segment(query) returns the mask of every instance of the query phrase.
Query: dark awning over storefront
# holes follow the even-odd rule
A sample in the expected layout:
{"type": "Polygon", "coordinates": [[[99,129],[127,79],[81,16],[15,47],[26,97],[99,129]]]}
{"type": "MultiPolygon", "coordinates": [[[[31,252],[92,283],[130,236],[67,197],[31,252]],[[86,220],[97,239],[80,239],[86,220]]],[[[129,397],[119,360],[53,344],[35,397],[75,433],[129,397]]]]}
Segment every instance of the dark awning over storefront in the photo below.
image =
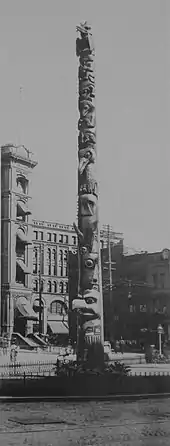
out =
{"type": "Polygon", "coordinates": [[[23,242],[23,243],[29,245],[27,244],[32,244],[32,243],[29,239],[28,237],[21,228],[18,228],[17,232],[17,236],[19,239],[19,240],[23,242]]]}
{"type": "Polygon", "coordinates": [[[68,329],[66,325],[64,325],[62,321],[49,321],[48,319],[48,324],[51,330],[54,334],[68,334],[68,329]]]}
{"type": "Polygon", "coordinates": [[[27,215],[31,214],[31,211],[30,211],[25,203],[21,201],[19,201],[18,200],[17,205],[21,214],[23,215],[27,215]]]}
{"type": "Polygon", "coordinates": [[[17,264],[22,270],[25,274],[29,274],[30,272],[28,268],[25,264],[21,259],[17,259],[16,262],[17,264]]]}
{"type": "Polygon", "coordinates": [[[16,306],[20,314],[20,317],[23,317],[27,319],[28,320],[38,320],[38,316],[34,311],[29,301],[23,296],[17,299],[16,306]]]}

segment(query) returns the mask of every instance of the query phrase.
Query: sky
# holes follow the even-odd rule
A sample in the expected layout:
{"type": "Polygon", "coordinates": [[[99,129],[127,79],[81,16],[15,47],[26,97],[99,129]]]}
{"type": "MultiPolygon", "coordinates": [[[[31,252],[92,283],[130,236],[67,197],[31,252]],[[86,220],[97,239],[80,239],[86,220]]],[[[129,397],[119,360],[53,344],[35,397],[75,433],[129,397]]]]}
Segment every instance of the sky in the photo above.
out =
{"type": "Polygon", "coordinates": [[[75,53],[76,43],[76,26],[82,21],[87,20],[91,23],[96,50],[96,100],[98,167],[100,198],[100,224],[110,224],[114,230],[124,234],[125,245],[133,248],[152,251],[170,248],[170,137],[169,127],[170,103],[170,0],[95,0],[57,0],[1,0],[0,33],[0,120],[1,124],[0,145],[8,143],[23,144],[33,152],[38,163],[33,172],[32,179],[32,209],[34,218],[71,224],[76,220],[77,196],[77,162],[78,82],[78,61],[75,53]]]}

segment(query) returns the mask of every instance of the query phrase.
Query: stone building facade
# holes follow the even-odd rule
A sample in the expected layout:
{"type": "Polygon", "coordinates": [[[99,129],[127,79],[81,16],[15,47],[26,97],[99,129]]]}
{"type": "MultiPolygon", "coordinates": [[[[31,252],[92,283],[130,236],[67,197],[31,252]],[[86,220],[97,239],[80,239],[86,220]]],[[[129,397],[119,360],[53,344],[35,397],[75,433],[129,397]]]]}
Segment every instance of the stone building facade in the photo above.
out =
{"type": "Polygon", "coordinates": [[[37,320],[37,316],[33,310],[32,305],[32,217],[30,207],[31,202],[30,189],[30,180],[33,169],[37,164],[32,155],[24,146],[15,146],[10,144],[1,147],[1,332],[6,333],[10,336],[14,332],[18,332],[25,336],[32,330],[33,320],[37,320]]]}
{"type": "MultiPolygon", "coordinates": [[[[41,285],[42,309],[42,333],[54,333],[63,336],[68,335],[69,329],[68,323],[69,295],[69,287],[68,278],[69,274],[68,267],[69,252],[77,253],[77,237],[73,225],[67,225],[55,222],[33,220],[33,269],[32,282],[34,310],[39,307],[39,293],[41,285]]],[[[100,232],[101,238],[101,247],[106,246],[108,241],[108,235],[107,228],[103,227],[100,232]]],[[[117,243],[117,240],[124,237],[121,233],[116,233],[110,229],[110,242],[113,244],[117,243]]],[[[33,328],[34,332],[38,330],[38,324],[34,321],[33,328]]]]}

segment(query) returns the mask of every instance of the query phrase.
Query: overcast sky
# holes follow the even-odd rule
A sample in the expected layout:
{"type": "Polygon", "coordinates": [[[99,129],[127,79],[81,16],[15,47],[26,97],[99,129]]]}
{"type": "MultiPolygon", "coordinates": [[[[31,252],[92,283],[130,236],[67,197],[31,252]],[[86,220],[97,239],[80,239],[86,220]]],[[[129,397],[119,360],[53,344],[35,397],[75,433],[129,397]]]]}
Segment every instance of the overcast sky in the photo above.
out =
{"type": "Polygon", "coordinates": [[[75,53],[76,27],[83,19],[91,22],[96,47],[97,117],[97,138],[100,190],[100,209],[101,223],[110,223],[116,231],[124,233],[125,245],[148,250],[162,249],[170,246],[170,137],[169,129],[170,93],[170,35],[169,31],[170,19],[170,2],[162,0],[93,0],[89,1],[71,0],[20,0],[1,0],[0,33],[0,124],[0,145],[10,142],[23,144],[35,154],[38,164],[33,173],[32,189],[33,201],[33,214],[35,218],[71,223],[75,220],[77,203],[77,122],[78,118],[77,103],[77,59],[75,53]],[[22,95],[19,88],[23,87],[22,95]]]}

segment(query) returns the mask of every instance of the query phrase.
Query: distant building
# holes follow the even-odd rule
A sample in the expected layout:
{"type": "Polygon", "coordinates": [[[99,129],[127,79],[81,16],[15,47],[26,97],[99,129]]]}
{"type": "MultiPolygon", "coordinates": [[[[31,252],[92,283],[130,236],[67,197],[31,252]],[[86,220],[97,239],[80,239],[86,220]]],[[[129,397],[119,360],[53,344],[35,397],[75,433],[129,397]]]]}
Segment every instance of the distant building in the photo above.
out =
{"type": "Polygon", "coordinates": [[[128,256],[118,256],[116,264],[116,268],[113,274],[113,289],[111,298],[112,300],[110,310],[109,295],[108,290],[104,291],[104,303],[105,313],[112,325],[112,339],[120,339],[121,336],[128,340],[137,340],[143,342],[147,339],[154,344],[157,339],[157,326],[161,323],[164,328],[166,338],[170,340],[170,251],[166,249],[161,252],[136,254],[128,256]]]}

